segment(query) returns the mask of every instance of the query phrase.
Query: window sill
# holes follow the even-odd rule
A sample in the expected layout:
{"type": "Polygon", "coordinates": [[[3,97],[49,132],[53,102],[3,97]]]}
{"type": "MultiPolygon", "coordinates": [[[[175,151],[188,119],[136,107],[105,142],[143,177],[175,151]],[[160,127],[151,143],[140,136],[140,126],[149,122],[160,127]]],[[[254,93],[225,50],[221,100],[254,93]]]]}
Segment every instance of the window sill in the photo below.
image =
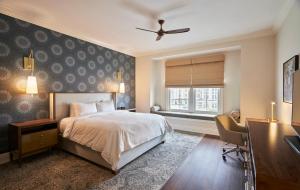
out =
{"type": "Polygon", "coordinates": [[[160,115],[174,117],[185,118],[194,119],[205,120],[214,121],[214,119],[216,115],[206,114],[189,113],[178,112],[168,111],[151,111],[151,113],[159,114],[160,115]]]}

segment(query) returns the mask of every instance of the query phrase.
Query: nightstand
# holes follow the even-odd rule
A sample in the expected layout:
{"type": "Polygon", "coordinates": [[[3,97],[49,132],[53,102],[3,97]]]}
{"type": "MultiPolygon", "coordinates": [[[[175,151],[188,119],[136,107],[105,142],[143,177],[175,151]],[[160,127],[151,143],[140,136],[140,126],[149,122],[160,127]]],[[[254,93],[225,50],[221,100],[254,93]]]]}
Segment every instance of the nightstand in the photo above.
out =
{"type": "Polygon", "coordinates": [[[23,122],[15,123],[9,123],[9,133],[10,151],[10,155],[12,161],[16,157],[18,160],[19,166],[21,166],[22,158],[28,156],[50,149],[58,143],[58,138],[57,121],[49,119],[42,119],[38,120],[35,120],[23,122]]]}

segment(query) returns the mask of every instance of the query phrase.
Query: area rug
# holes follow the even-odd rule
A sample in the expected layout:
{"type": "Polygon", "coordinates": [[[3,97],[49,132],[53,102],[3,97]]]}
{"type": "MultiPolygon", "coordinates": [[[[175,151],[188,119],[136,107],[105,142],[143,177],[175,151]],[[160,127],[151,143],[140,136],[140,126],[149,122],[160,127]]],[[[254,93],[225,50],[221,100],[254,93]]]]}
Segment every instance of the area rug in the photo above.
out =
{"type": "Polygon", "coordinates": [[[18,168],[17,163],[10,163],[0,166],[0,189],[22,189],[26,190],[39,189],[45,189],[49,190],[56,189],[78,189],[101,190],[159,190],[171,176],[193,149],[201,140],[203,136],[198,136],[176,133],[168,136],[166,143],[159,145],[138,158],[123,168],[118,175],[113,175],[111,171],[107,170],[73,155],[59,150],[56,150],[51,153],[46,153],[24,159],[22,168],[18,168]]]}

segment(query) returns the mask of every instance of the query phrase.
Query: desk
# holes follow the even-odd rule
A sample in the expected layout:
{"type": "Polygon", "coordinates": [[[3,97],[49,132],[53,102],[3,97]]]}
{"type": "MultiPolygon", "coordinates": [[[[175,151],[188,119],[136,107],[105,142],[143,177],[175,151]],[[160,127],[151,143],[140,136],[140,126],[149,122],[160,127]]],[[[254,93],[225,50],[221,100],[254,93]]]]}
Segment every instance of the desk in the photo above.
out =
{"type": "Polygon", "coordinates": [[[285,142],[284,137],[286,135],[296,135],[291,126],[254,120],[255,119],[247,119],[246,125],[249,131],[248,134],[248,140],[249,154],[247,155],[248,159],[248,176],[249,182],[246,189],[267,190],[300,190],[300,156],[285,142]]]}

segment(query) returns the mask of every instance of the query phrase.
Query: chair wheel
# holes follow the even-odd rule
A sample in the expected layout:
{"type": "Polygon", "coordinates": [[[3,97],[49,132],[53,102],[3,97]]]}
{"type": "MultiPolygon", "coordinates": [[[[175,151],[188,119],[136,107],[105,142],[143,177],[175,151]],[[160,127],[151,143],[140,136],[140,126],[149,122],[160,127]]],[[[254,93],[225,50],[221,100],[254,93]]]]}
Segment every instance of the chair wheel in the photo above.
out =
{"type": "Polygon", "coordinates": [[[222,157],[224,161],[226,161],[226,157],[223,155],[222,157]]]}
{"type": "Polygon", "coordinates": [[[223,149],[223,153],[226,151],[224,147],[223,149]]]}

